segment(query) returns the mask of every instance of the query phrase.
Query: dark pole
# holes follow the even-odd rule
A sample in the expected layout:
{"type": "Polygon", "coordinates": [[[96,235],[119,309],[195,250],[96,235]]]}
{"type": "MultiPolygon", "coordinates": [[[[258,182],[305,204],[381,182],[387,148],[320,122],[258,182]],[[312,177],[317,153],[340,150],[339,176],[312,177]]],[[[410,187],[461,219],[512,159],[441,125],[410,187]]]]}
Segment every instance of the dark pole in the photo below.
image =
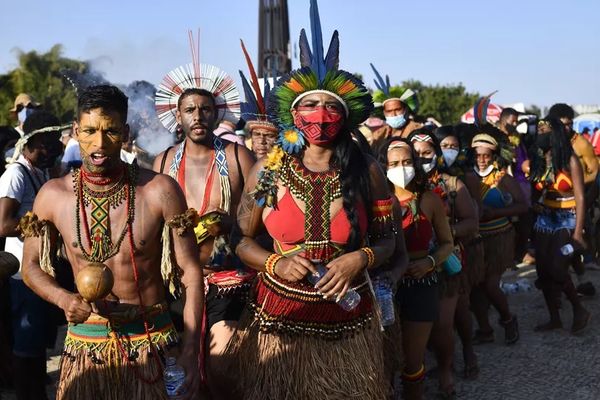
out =
{"type": "Polygon", "coordinates": [[[287,0],[259,0],[259,34],[258,77],[268,77],[279,76],[291,70],[291,60],[290,55],[291,51],[289,35],[289,26],[287,0]]]}

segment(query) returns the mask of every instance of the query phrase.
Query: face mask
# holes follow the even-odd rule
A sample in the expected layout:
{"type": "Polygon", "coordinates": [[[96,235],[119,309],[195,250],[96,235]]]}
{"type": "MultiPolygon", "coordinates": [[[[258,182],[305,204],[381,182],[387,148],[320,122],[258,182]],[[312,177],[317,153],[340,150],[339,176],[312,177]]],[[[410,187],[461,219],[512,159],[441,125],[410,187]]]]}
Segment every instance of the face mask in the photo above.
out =
{"type": "Polygon", "coordinates": [[[445,163],[446,166],[449,167],[453,165],[457,158],[459,153],[459,151],[455,149],[444,149],[442,150],[445,163]]]}
{"type": "Polygon", "coordinates": [[[477,166],[474,167],[474,170],[479,176],[484,177],[488,176],[493,170],[494,169],[494,165],[492,164],[482,171],[481,172],[477,166]]]}
{"type": "Polygon", "coordinates": [[[506,130],[509,134],[513,134],[516,133],[516,126],[515,126],[508,124],[504,126],[506,130]]]}
{"type": "Polygon", "coordinates": [[[399,167],[390,168],[387,172],[387,177],[395,186],[399,187],[404,188],[411,182],[415,175],[415,168],[412,166],[397,166],[399,167]]]}
{"type": "Polygon", "coordinates": [[[545,134],[539,134],[536,138],[536,143],[539,148],[544,152],[550,151],[551,147],[551,135],[548,133],[545,134]]]}
{"type": "Polygon", "coordinates": [[[334,112],[327,111],[324,107],[316,107],[315,110],[302,116],[300,112],[295,114],[294,121],[295,126],[303,132],[308,142],[317,145],[321,145],[331,143],[338,135],[343,125],[343,119],[341,114],[334,112]]]}
{"type": "Polygon", "coordinates": [[[386,116],[386,123],[391,127],[394,129],[398,129],[404,126],[407,122],[405,117],[403,113],[402,115],[394,116],[386,116]]]}
{"type": "Polygon", "coordinates": [[[20,123],[23,124],[27,118],[34,110],[28,107],[24,107],[17,115],[20,123]]]}
{"type": "Polygon", "coordinates": [[[421,164],[423,169],[425,173],[429,173],[430,172],[435,168],[437,160],[437,156],[433,156],[435,157],[429,158],[420,157],[421,164]]]}

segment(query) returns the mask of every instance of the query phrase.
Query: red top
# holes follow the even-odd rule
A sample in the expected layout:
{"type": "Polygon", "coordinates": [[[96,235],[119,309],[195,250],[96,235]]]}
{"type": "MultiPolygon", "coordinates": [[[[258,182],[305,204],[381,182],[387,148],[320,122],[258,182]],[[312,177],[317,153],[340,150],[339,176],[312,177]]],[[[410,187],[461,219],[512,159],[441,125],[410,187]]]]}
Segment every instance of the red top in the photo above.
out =
{"type": "Polygon", "coordinates": [[[417,218],[413,218],[413,214],[409,206],[401,221],[407,250],[410,260],[416,260],[426,257],[429,253],[430,244],[433,238],[433,227],[431,223],[419,208],[417,218]]]}
{"type": "MultiPolygon", "coordinates": [[[[264,221],[265,226],[271,237],[282,245],[283,250],[287,250],[297,244],[303,243],[305,238],[305,219],[304,214],[296,203],[289,190],[286,187],[284,196],[278,201],[277,206],[267,216],[264,221]]],[[[332,218],[330,228],[331,242],[338,244],[344,244],[348,241],[351,230],[351,225],[342,207],[332,218]]],[[[361,234],[366,235],[368,224],[366,211],[362,203],[355,209],[357,210],[361,234]]]]}

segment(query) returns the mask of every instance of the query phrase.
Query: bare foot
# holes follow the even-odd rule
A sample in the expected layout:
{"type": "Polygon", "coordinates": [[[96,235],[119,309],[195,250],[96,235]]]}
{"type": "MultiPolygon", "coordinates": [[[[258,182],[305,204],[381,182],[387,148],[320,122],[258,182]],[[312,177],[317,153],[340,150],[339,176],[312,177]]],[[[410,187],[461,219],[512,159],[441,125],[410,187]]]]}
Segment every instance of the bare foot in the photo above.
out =
{"type": "Polygon", "coordinates": [[[561,329],[563,328],[562,322],[560,320],[556,321],[550,320],[552,321],[550,321],[546,323],[540,324],[534,327],[534,331],[537,332],[543,332],[552,330],[561,329]]]}

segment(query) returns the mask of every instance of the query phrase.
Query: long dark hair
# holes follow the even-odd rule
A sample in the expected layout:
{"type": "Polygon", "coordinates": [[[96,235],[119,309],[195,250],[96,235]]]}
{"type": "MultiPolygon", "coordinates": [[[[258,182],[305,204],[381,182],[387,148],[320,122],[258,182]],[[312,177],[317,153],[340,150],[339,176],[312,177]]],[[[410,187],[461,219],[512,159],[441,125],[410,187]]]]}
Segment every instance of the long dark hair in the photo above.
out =
{"type": "Polygon", "coordinates": [[[333,142],[334,152],[331,163],[340,169],[340,179],[343,202],[343,207],[351,226],[351,232],[346,247],[347,252],[357,250],[362,244],[362,238],[357,210],[357,206],[359,199],[363,202],[369,222],[372,220],[371,216],[372,212],[371,208],[372,200],[370,171],[370,167],[367,158],[358,145],[352,138],[351,130],[343,128],[333,142]]]}
{"type": "MultiPolygon", "coordinates": [[[[545,124],[550,126],[552,132],[546,133],[550,135],[552,166],[555,172],[564,171],[570,171],[570,160],[573,154],[572,146],[565,132],[563,124],[558,119],[548,117],[538,122],[538,131],[541,124],[545,124]]],[[[547,168],[546,159],[543,152],[534,141],[528,150],[529,159],[531,160],[530,173],[530,180],[535,182],[542,178],[545,173],[547,168]]],[[[540,132],[536,132],[535,136],[536,140],[540,132]]]]}

